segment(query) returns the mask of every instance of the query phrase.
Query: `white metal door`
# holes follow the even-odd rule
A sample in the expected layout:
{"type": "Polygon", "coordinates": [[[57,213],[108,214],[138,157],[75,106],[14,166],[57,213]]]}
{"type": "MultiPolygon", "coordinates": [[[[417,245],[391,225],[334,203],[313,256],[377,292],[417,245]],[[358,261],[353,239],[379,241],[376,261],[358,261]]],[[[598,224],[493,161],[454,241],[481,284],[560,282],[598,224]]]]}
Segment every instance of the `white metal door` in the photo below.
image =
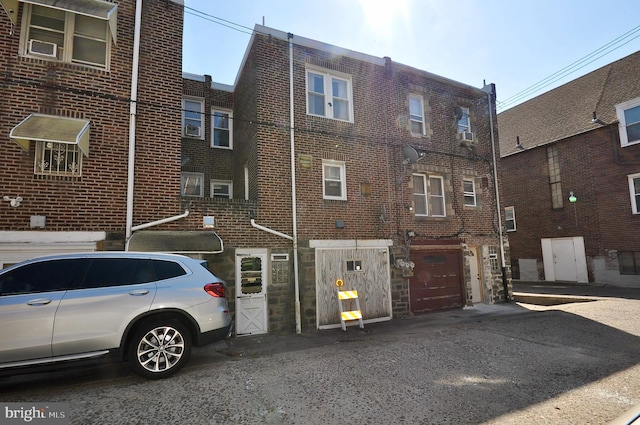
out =
{"type": "Polygon", "coordinates": [[[236,253],[236,335],[241,336],[261,334],[267,333],[268,326],[267,317],[267,303],[266,298],[267,278],[266,267],[267,269],[266,255],[266,251],[262,252],[248,253],[236,253]]]}
{"type": "Polygon", "coordinates": [[[554,239],[552,242],[552,247],[554,267],[555,276],[556,280],[563,281],[577,281],[576,261],[573,242],[571,239],[554,239]]]}
{"type": "Polygon", "coordinates": [[[565,238],[541,239],[545,276],[546,280],[551,281],[561,281],[588,282],[588,275],[583,237],[574,237],[570,238],[565,238]]]}
{"type": "Polygon", "coordinates": [[[475,247],[469,247],[469,251],[468,260],[470,268],[470,277],[472,293],[472,301],[474,304],[483,302],[482,280],[479,273],[478,254],[478,249],[475,247]]]}

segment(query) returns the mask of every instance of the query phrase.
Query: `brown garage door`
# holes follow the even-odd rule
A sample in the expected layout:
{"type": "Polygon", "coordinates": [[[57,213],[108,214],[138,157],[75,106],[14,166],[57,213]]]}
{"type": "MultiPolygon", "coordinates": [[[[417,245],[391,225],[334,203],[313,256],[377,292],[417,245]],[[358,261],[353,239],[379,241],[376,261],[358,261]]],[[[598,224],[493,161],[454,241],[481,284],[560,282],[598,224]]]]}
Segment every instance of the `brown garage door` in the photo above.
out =
{"type": "Polygon", "coordinates": [[[415,264],[414,273],[410,280],[410,296],[412,313],[417,314],[447,309],[462,308],[464,304],[464,288],[462,272],[462,256],[460,250],[427,251],[421,250],[412,253],[412,259],[415,264]]]}

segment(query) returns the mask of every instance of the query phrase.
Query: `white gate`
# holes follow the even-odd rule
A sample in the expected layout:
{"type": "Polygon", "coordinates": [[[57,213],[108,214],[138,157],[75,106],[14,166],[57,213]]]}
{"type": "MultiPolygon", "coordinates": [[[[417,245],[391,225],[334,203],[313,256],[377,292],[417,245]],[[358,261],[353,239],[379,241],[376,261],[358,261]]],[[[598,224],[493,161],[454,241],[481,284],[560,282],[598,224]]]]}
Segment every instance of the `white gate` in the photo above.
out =
{"type": "Polygon", "coordinates": [[[267,259],[266,250],[254,250],[249,252],[237,250],[236,255],[236,336],[243,336],[261,334],[267,333],[268,326],[266,290],[267,288],[267,259]]]}

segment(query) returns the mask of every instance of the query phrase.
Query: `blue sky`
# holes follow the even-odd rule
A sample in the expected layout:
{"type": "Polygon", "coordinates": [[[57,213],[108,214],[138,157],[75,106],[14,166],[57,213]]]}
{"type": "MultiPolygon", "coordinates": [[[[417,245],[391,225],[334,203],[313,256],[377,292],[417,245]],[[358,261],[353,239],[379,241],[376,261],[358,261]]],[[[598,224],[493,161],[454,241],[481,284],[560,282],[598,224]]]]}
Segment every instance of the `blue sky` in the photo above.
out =
{"type": "Polygon", "coordinates": [[[482,87],[484,81],[497,84],[499,112],[576,78],[602,66],[640,50],[640,5],[634,0],[432,0],[185,0],[185,21],[183,55],[183,72],[211,75],[215,82],[233,85],[254,24],[260,24],[296,35],[379,57],[390,56],[392,60],[476,87],[482,87]],[[546,87],[521,94],[536,84],[546,87]]]}

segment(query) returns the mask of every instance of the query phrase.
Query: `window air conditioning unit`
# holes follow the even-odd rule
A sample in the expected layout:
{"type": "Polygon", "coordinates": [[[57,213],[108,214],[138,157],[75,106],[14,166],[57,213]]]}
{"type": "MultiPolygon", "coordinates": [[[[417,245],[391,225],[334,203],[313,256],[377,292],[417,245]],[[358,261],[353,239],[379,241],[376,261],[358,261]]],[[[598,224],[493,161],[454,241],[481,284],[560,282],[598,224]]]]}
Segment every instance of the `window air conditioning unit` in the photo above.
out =
{"type": "Polygon", "coordinates": [[[200,133],[202,127],[191,124],[187,124],[185,127],[185,135],[195,137],[200,137],[200,133]]]}
{"type": "Polygon", "coordinates": [[[463,142],[473,142],[474,140],[474,134],[471,132],[462,132],[461,134],[461,138],[463,142]]]}
{"type": "Polygon", "coordinates": [[[29,39],[29,47],[28,49],[30,54],[34,54],[49,57],[56,58],[57,52],[57,45],[54,43],[47,42],[34,39],[29,39]]]}

